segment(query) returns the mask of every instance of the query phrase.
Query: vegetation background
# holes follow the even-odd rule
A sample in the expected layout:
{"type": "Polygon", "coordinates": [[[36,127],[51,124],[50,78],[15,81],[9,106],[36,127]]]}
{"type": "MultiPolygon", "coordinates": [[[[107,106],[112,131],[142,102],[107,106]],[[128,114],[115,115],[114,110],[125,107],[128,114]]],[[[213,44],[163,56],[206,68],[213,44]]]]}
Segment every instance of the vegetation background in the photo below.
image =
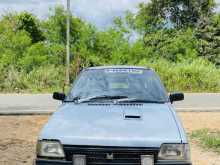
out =
{"type": "MultiPolygon", "coordinates": [[[[103,65],[138,65],[152,67],[160,74],[162,80],[169,91],[206,92],[220,92],[220,14],[214,12],[216,5],[214,0],[152,0],[146,4],[142,3],[139,5],[138,12],[134,14],[128,11],[125,17],[119,17],[115,19],[113,26],[103,30],[98,29],[92,25],[74,16],[71,17],[71,81],[73,81],[78,72],[85,67],[103,65]]],[[[0,92],[50,92],[56,90],[61,90],[64,84],[65,64],[66,22],[66,13],[63,6],[56,6],[51,12],[49,17],[42,21],[32,14],[27,12],[15,13],[6,13],[0,19],[0,92]]]]}

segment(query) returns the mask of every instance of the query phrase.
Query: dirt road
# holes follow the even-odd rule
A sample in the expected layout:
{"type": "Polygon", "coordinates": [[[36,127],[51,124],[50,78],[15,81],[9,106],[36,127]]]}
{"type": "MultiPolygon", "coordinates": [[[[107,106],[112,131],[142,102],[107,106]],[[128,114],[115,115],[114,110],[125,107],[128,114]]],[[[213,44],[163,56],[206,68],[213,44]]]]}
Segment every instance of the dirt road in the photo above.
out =
{"type": "MultiPolygon", "coordinates": [[[[34,157],[36,140],[40,130],[44,123],[47,122],[49,116],[1,116],[0,119],[0,165],[32,165],[32,161],[34,157]]],[[[180,116],[188,133],[191,133],[191,131],[203,128],[218,129],[220,130],[220,113],[215,112],[209,113],[210,112],[196,113],[185,112],[183,113],[179,113],[180,116]]],[[[192,154],[193,165],[220,165],[220,156],[210,151],[205,151],[200,148],[195,142],[191,142],[191,146],[192,154]]]]}

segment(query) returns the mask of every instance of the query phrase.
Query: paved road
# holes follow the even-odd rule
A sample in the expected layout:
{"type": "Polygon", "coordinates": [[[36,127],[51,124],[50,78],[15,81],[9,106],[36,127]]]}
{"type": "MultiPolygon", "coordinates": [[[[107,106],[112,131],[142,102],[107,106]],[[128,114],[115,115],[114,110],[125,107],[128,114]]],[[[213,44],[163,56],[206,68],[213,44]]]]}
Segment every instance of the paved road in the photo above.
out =
{"type": "Polygon", "coordinates": [[[0,94],[0,115],[5,114],[40,114],[44,113],[46,114],[54,112],[58,106],[59,106],[60,102],[52,99],[52,95],[50,94],[0,94]]]}
{"type": "MultiPolygon", "coordinates": [[[[51,94],[0,94],[0,115],[11,114],[49,114],[55,111],[60,103],[59,101],[53,100],[51,94]]],[[[195,94],[191,93],[193,94],[185,94],[185,100],[181,102],[175,103],[175,107],[177,108],[177,111],[199,111],[197,112],[204,111],[219,111],[220,113],[220,93],[216,94],[207,93],[205,94],[195,94]]]]}

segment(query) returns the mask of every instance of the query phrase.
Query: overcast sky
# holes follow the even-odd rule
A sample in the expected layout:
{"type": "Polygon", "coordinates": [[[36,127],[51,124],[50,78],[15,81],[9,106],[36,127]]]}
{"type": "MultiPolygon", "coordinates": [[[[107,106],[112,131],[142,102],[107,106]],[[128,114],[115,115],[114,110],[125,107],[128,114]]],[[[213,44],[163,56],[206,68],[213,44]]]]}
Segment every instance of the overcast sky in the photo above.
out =
{"type": "MultiPolygon", "coordinates": [[[[137,5],[141,2],[146,2],[146,3],[150,0],[71,0],[71,9],[74,14],[75,15],[88,21],[92,23],[101,28],[106,27],[109,25],[111,25],[112,21],[115,16],[123,16],[124,12],[128,10],[135,12],[137,9],[137,5]]],[[[61,4],[65,5],[66,0],[0,0],[0,15],[6,12],[11,11],[22,11],[24,10],[32,12],[40,18],[46,18],[48,15],[49,10],[47,9],[52,8],[57,4],[61,4]]],[[[219,2],[220,4],[220,0],[216,0],[219,2]]]]}

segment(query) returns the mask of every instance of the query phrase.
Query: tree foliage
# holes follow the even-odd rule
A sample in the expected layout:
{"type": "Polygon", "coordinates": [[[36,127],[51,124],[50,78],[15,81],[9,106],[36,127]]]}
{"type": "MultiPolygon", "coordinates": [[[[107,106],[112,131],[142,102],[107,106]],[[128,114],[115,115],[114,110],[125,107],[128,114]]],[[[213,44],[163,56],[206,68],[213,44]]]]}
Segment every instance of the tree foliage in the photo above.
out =
{"type": "Polygon", "coordinates": [[[215,6],[215,4],[214,0],[151,0],[149,3],[145,4],[146,3],[141,3],[139,7],[139,11],[136,17],[137,27],[138,28],[145,31],[149,32],[166,27],[171,28],[171,27],[178,28],[191,27],[195,27],[202,17],[203,18],[208,18],[213,15],[213,10],[215,6]]]}
{"type": "Polygon", "coordinates": [[[200,25],[196,30],[195,34],[198,39],[198,48],[199,56],[205,57],[207,59],[217,65],[220,65],[220,14],[219,14],[217,15],[216,15],[207,20],[203,20],[203,22],[200,22],[200,25]]]}
{"type": "MultiPolygon", "coordinates": [[[[102,65],[147,65],[155,68],[162,78],[169,90],[208,91],[220,91],[220,72],[218,68],[220,64],[220,15],[213,12],[214,4],[213,0],[186,1],[168,0],[153,0],[149,3],[140,5],[138,12],[135,14],[127,12],[125,18],[115,18],[113,26],[103,30],[98,29],[92,25],[74,16],[71,16],[71,80],[73,80],[79,71],[84,67],[102,65]]],[[[9,13],[3,16],[0,20],[0,91],[42,91],[56,89],[61,89],[64,81],[65,65],[66,21],[66,12],[62,6],[58,6],[52,10],[48,18],[44,20],[40,20],[29,12],[13,13],[9,13]]]]}
{"type": "Polygon", "coordinates": [[[44,39],[44,37],[40,28],[39,22],[36,17],[31,14],[27,12],[23,12],[17,15],[18,19],[18,30],[24,30],[29,33],[30,37],[32,38],[32,42],[35,43],[41,41],[45,40],[44,39]]]}

